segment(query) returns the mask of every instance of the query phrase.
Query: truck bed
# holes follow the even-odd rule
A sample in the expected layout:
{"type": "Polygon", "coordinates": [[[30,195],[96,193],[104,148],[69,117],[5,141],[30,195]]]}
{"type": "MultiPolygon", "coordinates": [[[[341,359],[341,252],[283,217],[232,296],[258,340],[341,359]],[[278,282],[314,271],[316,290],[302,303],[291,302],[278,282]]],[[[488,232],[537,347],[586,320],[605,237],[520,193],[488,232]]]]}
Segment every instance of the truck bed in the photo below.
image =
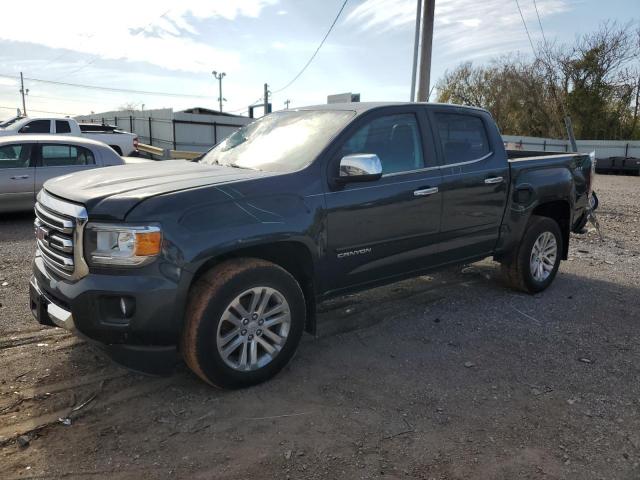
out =
{"type": "Polygon", "coordinates": [[[570,154],[573,152],[549,151],[544,151],[522,150],[514,150],[506,149],[508,160],[517,159],[521,159],[537,157],[551,156],[564,155],[570,154]]]}

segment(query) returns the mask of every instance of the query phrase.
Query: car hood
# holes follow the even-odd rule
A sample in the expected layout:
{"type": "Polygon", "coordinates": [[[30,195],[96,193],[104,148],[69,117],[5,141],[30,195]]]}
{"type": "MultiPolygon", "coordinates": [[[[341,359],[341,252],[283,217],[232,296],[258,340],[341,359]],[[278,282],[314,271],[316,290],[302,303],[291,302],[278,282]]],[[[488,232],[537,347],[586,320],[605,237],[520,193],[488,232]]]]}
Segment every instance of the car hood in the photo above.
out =
{"type": "Polygon", "coordinates": [[[55,196],[82,204],[86,207],[90,216],[98,216],[107,218],[122,219],[136,204],[150,197],[183,190],[243,181],[269,176],[274,174],[247,169],[208,165],[181,160],[148,162],[100,168],[75,173],[54,178],[44,183],[44,189],[55,196]]]}

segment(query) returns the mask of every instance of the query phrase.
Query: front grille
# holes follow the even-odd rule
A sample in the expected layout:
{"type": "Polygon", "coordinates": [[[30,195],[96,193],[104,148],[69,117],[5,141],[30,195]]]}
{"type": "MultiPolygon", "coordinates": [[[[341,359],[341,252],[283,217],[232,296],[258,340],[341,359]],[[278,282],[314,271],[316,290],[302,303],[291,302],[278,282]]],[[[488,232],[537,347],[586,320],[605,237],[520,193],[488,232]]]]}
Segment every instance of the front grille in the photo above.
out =
{"type": "Polygon", "coordinates": [[[41,254],[43,260],[48,267],[61,276],[69,278],[78,278],[85,275],[88,270],[82,254],[82,231],[87,219],[86,210],[81,206],[53,197],[43,190],[39,193],[35,208],[36,219],[34,223],[38,249],[41,254]]]}

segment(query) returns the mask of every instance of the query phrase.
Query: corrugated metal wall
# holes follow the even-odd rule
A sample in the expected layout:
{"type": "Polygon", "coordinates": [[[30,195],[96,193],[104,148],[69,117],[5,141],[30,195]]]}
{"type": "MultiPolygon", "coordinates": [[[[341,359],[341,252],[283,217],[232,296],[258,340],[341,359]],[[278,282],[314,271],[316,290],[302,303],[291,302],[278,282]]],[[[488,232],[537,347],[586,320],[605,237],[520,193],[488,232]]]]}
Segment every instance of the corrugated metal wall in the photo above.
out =
{"type": "MultiPolygon", "coordinates": [[[[585,153],[596,152],[596,158],[623,157],[629,157],[640,158],[640,141],[597,140],[577,140],[578,151],[585,153]]],[[[511,146],[524,150],[541,151],[570,151],[569,140],[563,140],[535,137],[517,136],[503,135],[503,140],[511,146]]]]}

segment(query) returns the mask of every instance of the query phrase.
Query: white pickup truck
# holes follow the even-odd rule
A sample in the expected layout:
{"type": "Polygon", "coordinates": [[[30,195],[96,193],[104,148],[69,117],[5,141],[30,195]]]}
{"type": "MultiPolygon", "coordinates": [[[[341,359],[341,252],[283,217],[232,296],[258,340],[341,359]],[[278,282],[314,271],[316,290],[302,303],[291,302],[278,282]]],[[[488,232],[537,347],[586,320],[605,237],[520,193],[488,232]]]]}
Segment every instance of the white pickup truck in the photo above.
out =
{"type": "Polygon", "coordinates": [[[87,138],[107,144],[121,156],[128,156],[137,151],[138,145],[138,137],[134,134],[123,131],[113,127],[90,124],[79,124],[75,119],[67,118],[44,118],[16,117],[0,124],[0,136],[23,134],[52,134],[74,136],[87,138]]]}

